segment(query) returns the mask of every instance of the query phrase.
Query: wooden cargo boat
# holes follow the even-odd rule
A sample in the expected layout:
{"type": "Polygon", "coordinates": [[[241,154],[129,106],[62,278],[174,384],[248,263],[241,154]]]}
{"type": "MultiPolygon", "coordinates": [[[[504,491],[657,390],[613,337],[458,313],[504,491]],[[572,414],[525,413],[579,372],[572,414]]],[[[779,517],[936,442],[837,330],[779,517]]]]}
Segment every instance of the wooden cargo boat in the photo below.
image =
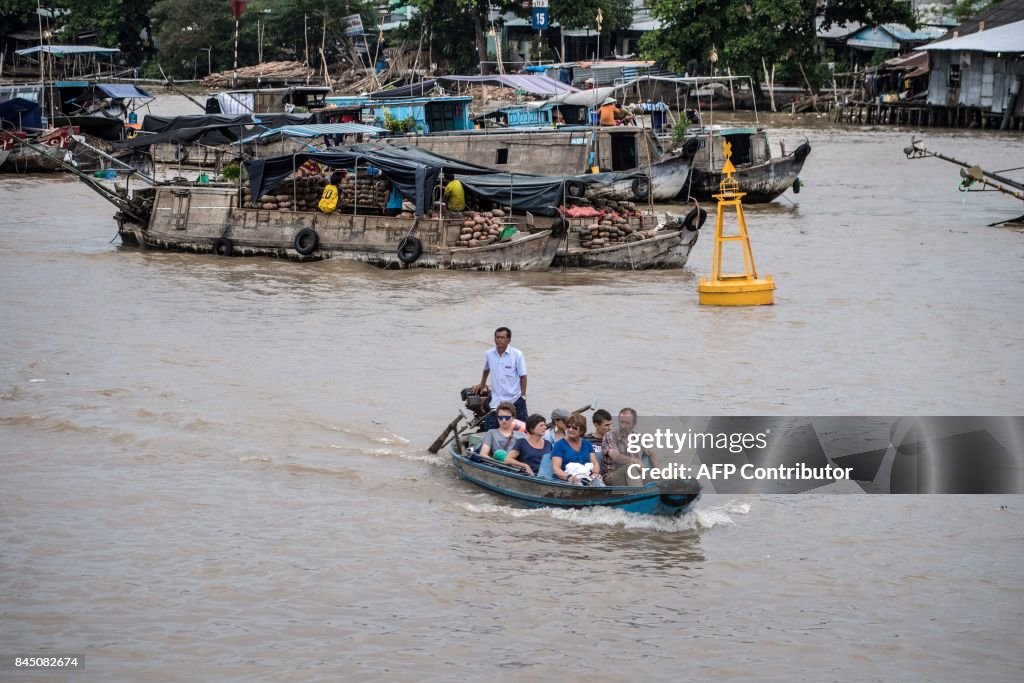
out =
{"type": "Polygon", "coordinates": [[[327,215],[314,211],[283,211],[239,206],[237,188],[204,186],[159,186],[135,192],[136,216],[149,212],[148,222],[140,222],[124,211],[119,214],[119,228],[128,235],[125,241],[153,248],[233,256],[268,256],[303,261],[337,258],[361,261],[384,268],[419,267],[463,270],[536,270],[550,267],[561,240],[548,230],[530,234],[522,231],[506,241],[475,247],[459,247],[458,242],[462,221],[337,213],[327,215]]]}
{"type": "Polygon", "coordinates": [[[701,485],[694,479],[669,480],[649,483],[644,486],[581,486],[524,474],[517,469],[504,466],[499,462],[475,456],[460,436],[450,444],[449,453],[454,467],[459,476],[481,487],[533,507],[582,508],[606,507],[639,514],[673,516],[679,516],[691,510],[701,496],[701,485]]]}

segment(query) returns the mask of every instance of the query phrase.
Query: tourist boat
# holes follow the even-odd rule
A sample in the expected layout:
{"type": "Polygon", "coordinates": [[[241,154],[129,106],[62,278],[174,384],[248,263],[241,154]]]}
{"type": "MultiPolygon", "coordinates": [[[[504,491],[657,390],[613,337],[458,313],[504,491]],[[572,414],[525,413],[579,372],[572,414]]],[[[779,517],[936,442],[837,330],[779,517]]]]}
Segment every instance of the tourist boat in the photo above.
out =
{"type": "Polygon", "coordinates": [[[702,495],[700,483],[693,479],[669,480],[649,483],[643,486],[584,486],[528,475],[491,459],[483,459],[473,454],[472,437],[459,436],[450,443],[449,452],[454,467],[459,476],[483,488],[534,507],[579,508],[610,508],[638,514],[672,516],[679,516],[690,511],[702,495]]]}

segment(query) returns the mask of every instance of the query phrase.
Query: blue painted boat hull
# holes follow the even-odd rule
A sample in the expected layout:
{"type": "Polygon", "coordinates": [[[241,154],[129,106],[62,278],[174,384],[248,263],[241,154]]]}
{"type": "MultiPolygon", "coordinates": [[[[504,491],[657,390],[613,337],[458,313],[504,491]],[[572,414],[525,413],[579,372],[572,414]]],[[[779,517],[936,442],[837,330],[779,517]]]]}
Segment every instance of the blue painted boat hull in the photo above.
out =
{"type": "Polygon", "coordinates": [[[687,513],[701,496],[701,485],[693,479],[674,480],[648,484],[642,487],[617,486],[592,487],[569,484],[559,481],[550,481],[514,472],[483,461],[475,462],[458,452],[453,441],[449,449],[453,464],[460,477],[486,489],[534,507],[582,508],[605,507],[641,514],[675,516],[687,513]]]}

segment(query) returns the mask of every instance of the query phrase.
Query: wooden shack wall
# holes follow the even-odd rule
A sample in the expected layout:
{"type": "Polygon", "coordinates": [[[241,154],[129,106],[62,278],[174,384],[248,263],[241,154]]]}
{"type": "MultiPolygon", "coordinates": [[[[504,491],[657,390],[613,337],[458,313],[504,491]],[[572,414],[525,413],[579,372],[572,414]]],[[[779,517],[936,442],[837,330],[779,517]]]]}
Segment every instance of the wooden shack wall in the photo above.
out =
{"type": "MultiPolygon", "coordinates": [[[[1010,88],[1014,80],[1024,77],[1024,62],[999,58],[980,52],[952,52],[934,51],[930,53],[930,70],[927,103],[934,106],[961,107],[975,107],[994,113],[1002,113],[1011,103],[1010,88]],[[948,86],[949,68],[951,64],[960,66],[960,83],[957,89],[948,86]]],[[[1019,97],[1016,113],[1020,113],[1024,104],[1019,97]]]]}

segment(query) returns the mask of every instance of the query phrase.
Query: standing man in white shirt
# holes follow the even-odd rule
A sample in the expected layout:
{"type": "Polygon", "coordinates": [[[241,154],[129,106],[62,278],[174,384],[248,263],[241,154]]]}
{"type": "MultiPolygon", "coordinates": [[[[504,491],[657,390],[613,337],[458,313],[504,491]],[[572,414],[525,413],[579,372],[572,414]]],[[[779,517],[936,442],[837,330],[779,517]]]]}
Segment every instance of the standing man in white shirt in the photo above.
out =
{"type": "MultiPolygon", "coordinates": [[[[487,384],[488,376],[492,377],[490,406],[492,410],[503,402],[512,403],[516,409],[516,418],[525,421],[528,417],[526,401],[527,381],[527,366],[522,352],[510,345],[512,331],[507,327],[500,327],[495,330],[494,337],[495,346],[488,350],[485,355],[485,362],[481,382],[472,388],[476,394],[487,384]]],[[[497,428],[498,424],[494,412],[490,412],[484,422],[487,429],[497,428]]]]}

